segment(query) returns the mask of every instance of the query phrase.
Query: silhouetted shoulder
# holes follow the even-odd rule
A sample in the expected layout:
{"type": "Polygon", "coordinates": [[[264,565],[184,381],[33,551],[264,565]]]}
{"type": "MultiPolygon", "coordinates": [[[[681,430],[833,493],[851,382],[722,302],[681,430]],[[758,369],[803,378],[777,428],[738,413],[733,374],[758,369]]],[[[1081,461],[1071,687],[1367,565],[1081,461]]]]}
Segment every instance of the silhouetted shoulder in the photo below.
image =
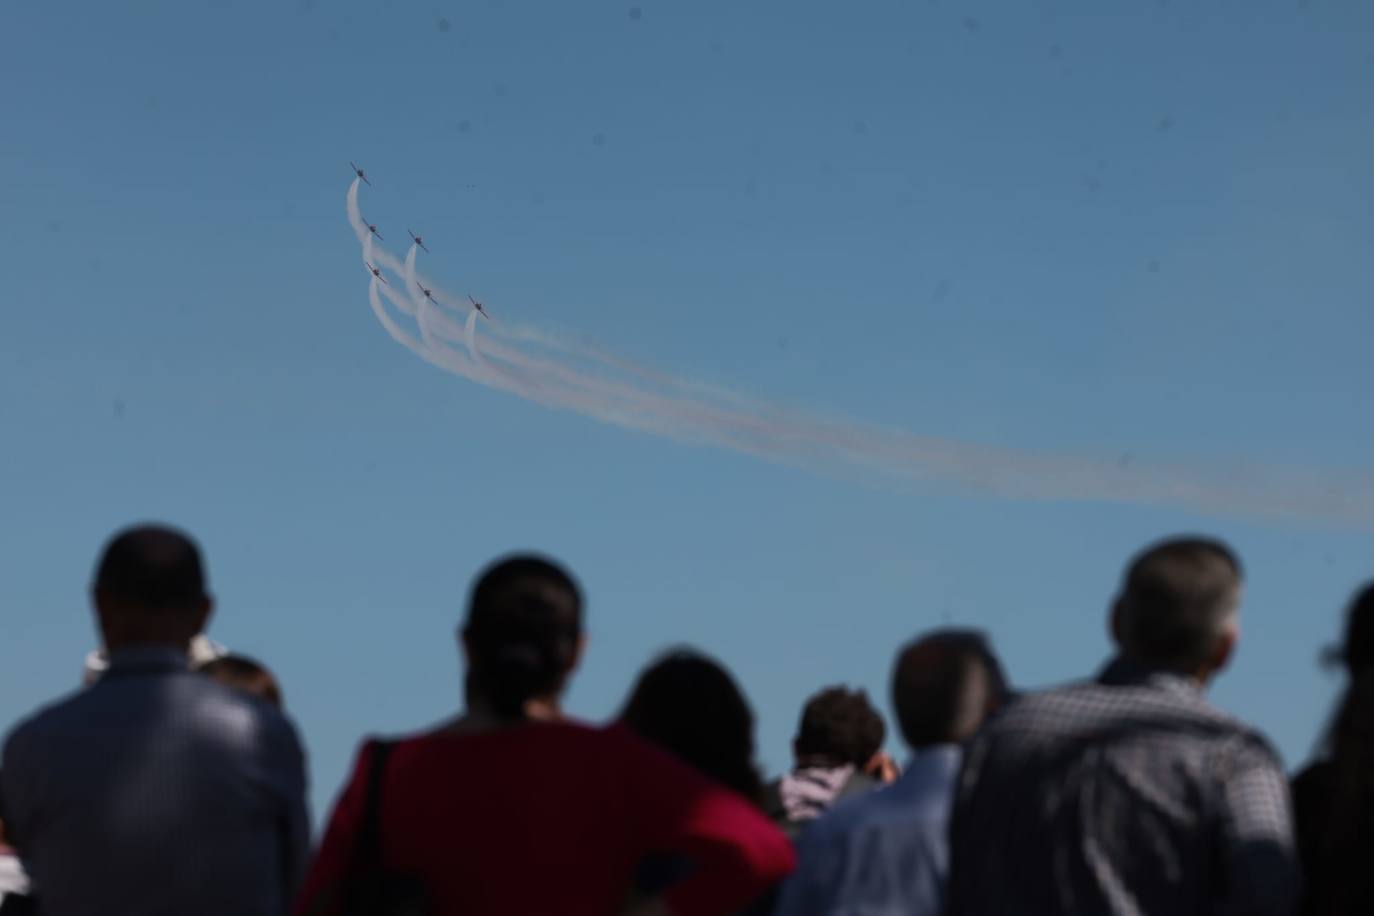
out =
{"type": "Polygon", "coordinates": [[[4,745],[7,750],[13,745],[19,745],[32,736],[45,733],[50,730],[60,730],[62,723],[72,717],[76,702],[85,691],[79,690],[44,705],[20,720],[10,729],[5,738],[4,745]]]}
{"type": "Polygon", "coordinates": [[[983,737],[988,742],[1007,738],[1033,746],[1042,742],[1056,743],[1066,739],[1105,740],[1135,738],[1146,740],[1170,735],[1197,744],[1210,745],[1224,762],[1253,763],[1263,760],[1279,766],[1279,756],[1267,737],[1254,727],[1211,704],[1203,692],[1175,678],[1164,682],[1108,685],[1091,679],[1016,697],[988,722],[983,737]]]}

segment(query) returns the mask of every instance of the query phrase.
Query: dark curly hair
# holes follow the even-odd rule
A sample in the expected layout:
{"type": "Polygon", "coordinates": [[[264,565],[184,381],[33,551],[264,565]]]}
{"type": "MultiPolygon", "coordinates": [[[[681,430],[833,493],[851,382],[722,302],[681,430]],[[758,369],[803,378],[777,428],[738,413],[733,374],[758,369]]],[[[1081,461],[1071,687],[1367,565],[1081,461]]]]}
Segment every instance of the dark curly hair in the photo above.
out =
{"type": "Polygon", "coordinates": [[[863,690],[850,690],[842,686],[831,686],[812,696],[804,706],[794,744],[794,751],[798,764],[864,767],[882,747],[886,733],[884,721],[863,690]]]}

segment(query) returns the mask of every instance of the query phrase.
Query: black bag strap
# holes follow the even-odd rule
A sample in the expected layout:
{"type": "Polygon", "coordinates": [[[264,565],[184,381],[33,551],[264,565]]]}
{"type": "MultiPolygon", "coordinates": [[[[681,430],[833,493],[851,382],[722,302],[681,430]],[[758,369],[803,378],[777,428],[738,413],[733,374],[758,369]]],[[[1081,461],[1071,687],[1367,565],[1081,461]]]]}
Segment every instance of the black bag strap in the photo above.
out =
{"type": "Polygon", "coordinates": [[[375,739],[370,742],[371,760],[365,790],[362,818],[354,852],[354,872],[358,875],[381,871],[381,791],[387,762],[396,742],[375,739]]]}

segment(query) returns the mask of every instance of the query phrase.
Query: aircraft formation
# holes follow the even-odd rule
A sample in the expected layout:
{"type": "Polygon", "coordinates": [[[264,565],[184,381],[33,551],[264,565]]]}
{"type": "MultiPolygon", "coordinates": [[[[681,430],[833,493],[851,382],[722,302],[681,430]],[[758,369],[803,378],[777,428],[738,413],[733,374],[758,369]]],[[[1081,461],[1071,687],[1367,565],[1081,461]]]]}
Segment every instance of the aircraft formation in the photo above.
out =
{"type": "MultiPolygon", "coordinates": [[[[378,268],[368,261],[364,260],[365,265],[373,277],[386,285],[390,285],[378,268]]],[[[350,166],[358,179],[371,186],[373,185],[364,170],[349,160],[350,166]]],[[[482,303],[469,294],[468,298],[475,310],[485,319],[491,320],[482,303]]],[[[430,253],[422,237],[411,230],[407,229],[408,234],[416,246],[427,253],[430,253]]],[[[432,293],[432,289],[426,288],[417,280],[416,284],[425,298],[434,304],[438,304],[432,293]]],[[[380,241],[384,240],[379,231],[377,225],[364,220],[370,234],[380,241]]]]}

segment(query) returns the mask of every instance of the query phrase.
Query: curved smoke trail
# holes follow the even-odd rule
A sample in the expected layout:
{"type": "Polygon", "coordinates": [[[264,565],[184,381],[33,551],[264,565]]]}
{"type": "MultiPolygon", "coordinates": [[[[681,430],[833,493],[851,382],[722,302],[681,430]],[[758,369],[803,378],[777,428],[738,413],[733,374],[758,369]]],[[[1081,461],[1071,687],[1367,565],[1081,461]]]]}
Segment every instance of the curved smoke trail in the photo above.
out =
{"type": "Polygon", "coordinates": [[[712,386],[681,379],[582,343],[530,328],[483,320],[484,343],[477,345],[478,315],[467,299],[449,292],[417,271],[414,245],[402,262],[375,242],[358,208],[359,181],[355,179],[347,193],[347,214],[367,261],[403,280],[406,293],[371,280],[368,301],[389,336],[430,363],[452,373],[557,410],[571,410],[604,422],[686,442],[730,449],[787,465],[835,473],[857,470],[901,480],[947,480],[974,489],[1019,499],[1101,501],[1175,506],[1209,514],[1318,519],[1363,525],[1374,522],[1374,475],[1361,471],[1323,472],[1292,469],[1204,469],[1167,465],[1124,467],[1115,462],[1083,456],[1038,453],[949,440],[790,410],[712,386]],[[382,302],[383,297],[394,312],[415,323],[419,338],[406,331],[382,302]],[[432,300],[419,295],[417,282],[431,291],[432,300]]]}

